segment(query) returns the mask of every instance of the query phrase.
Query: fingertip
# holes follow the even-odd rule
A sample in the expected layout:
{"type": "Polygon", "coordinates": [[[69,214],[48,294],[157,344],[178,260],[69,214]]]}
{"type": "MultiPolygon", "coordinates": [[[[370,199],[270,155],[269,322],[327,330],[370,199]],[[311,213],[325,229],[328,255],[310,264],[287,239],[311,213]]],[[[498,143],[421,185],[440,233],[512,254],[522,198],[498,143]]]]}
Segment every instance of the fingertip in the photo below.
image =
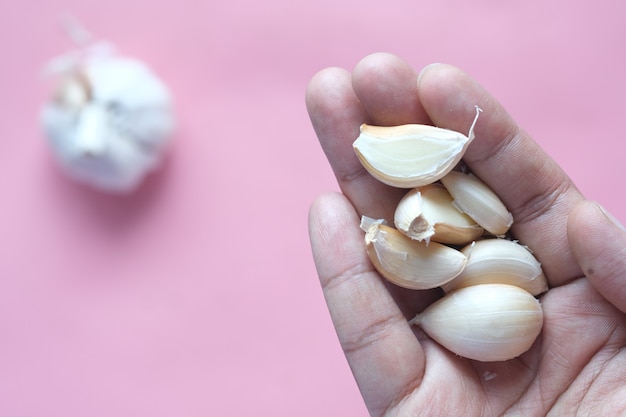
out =
{"type": "Polygon", "coordinates": [[[358,76],[364,73],[379,72],[385,75],[388,68],[392,68],[396,66],[411,68],[405,60],[394,54],[387,52],[374,52],[362,58],[356,65],[352,73],[358,76]]]}
{"type": "Polygon", "coordinates": [[[313,76],[306,89],[305,98],[306,107],[312,126],[325,153],[340,183],[342,177],[363,169],[350,146],[359,134],[359,126],[366,121],[367,115],[360,104],[351,86],[351,76],[349,72],[339,67],[329,67],[320,71],[313,76]]]}
{"type": "Polygon", "coordinates": [[[362,59],[355,67],[352,73],[352,85],[355,92],[374,124],[390,126],[411,123],[428,123],[429,120],[420,103],[417,90],[417,74],[413,67],[404,60],[394,54],[383,52],[379,52],[369,55],[362,59]]]}
{"type": "Polygon", "coordinates": [[[585,200],[578,203],[572,210],[568,218],[567,227],[567,236],[575,258],[584,274],[594,287],[610,302],[622,311],[626,313],[626,258],[623,253],[626,246],[626,231],[621,223],[597,202],[585,200]]]}
{"type": "Polygon", "coordinates": [[[309,113],[321,103],[328,98],[328,94],[337,91],[337,86],[344,85],[350,79],[350,75],[348,71],[339,67],[327,67],[314,74],[307,85],[305,92],[305,102],[309,113]]]}
{"type": "Polygon", "coordinates": [[[497,101],[474,79],[461,69],[451,64],[439,63],[433,63],[423,68],[418,75],[418,87],[419,97],[425,110],[433,121],[435,125],[466,133],[467,129],[467,119],[473,117],[476,105],[485,111],[480,124],[484,128],[487,123],[491,124],[490,128],[497,127],[502,124],[502,117],[501,108],[497,101]]]}
{"type": "Polygon", "coordinates": [[[337,215],[344,212],[347,207],[351,207],[350,203],[344,195],[338,192],[333,191],[329,191],[316,196],[311,203],[309,210],[309,220],[312,221],[324,217],[325,214],[337,215]]]}
{"type": "Polygon", "coordinates": [[[357,63],[356,67],[358,67],[362,64],[366,64],[367,62],[372,61],[379,59],[401,59],[396,55],[388,52],[382,51],[377,51],[366,55],[357,63]]]}
{"type": "Polygon", "coordinates": [[[326,239],[322,236],[331,235],[335,235],[336,231],[346,231],[350,228],[354,228],[358,227],[358,216],[354,208],[348,199],[342,194],[338,192],[327,192],[319,195],[313,200],[309,208],[308,217],[309,233],[312,240],[317,238],[326,239]]]}
{"type": "Polygon", "coordinates": [[[603,206],[598,203],[596,203],[596,204],[598,208],[611,223],[616,227],[622,231],[626,231],[626,227],[614,216],[607,211],[603,206]]]}
{"type": "Polygon", "coordinates": [[[568,217],[567,227],[568,237],[572,245],[575,250],[580,247],[583,242],[590,239],[597,243],[609,237],[614,238],[618,238],[626,232],[624,225],[614,216],[607,211],[600,203],[590,200],[582,200],[573,207],[568,217]]]}

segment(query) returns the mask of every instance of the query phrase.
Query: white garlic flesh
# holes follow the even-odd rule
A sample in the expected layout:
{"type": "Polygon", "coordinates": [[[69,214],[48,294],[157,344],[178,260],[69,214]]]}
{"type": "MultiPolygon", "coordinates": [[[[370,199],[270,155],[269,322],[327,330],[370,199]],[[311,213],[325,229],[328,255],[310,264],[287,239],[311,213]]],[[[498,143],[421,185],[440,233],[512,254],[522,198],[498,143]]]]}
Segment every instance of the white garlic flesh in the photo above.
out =
{"type": "Polygon", "coordinates": [[[158,167],[173,133],[175,123],[171,95],[168,89],[152,70],[139,60],[114,55],[88,57],[61,74],[61,82],[56,93],[42,110],[41,121],[52,150],[63,170],[72,178],[101,190],[113,192],[129,192],[137,188],[146,175],[158,167]]]}
{"type": "Polygon", "coordinates": [[[484,362],[505,361],[518,357],[530,348],[540,333],[543,325],[543,311],[539,301],[528,292],[516,286],[503,284],[482,284],[459,289],[448,294],[431,305],[410,322],[419,326],[434,340],[455,354],[466,358],[484,362]]]}
{"type": "Polygon", "coordinates": [[[404,188],[415,188],[435,182],[452,170],[461,159],[467,148],[474,138],[473,130],[481,110],[477,106],[475,118],[472,123],[467,136],[455,131],[429,125],[417,124],[409,124],[398,126],[375,126],[364,124],[360,126],[360,134],[353,144],[353,149],[364,167],[370,174],[382,182],[395,187],[404,188]]]}

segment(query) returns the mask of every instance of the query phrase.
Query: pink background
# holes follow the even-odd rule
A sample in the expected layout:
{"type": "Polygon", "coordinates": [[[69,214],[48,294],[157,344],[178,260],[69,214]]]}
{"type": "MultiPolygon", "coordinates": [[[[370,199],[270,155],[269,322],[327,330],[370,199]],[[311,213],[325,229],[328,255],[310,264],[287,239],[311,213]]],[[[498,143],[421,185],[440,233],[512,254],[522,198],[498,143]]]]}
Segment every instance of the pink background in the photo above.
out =
{"type": "Polygon", "coordinates": [[[453,63],[467,70],[500,98],[514,116],[569,173],[588,197],[601,201],[617,218],[626,219],[623,195],[624,126],[626,10],[623,0],[585,2],[557,1],[501,1],[317,0],[304,3],[287,0],[210,2],[197,0],[114,0],[100,1],[20,0],[0,5],[0,43],[3,59],[0,81],[0,118],[3,126],[0,178],[2,197],[0,224],[0,410],[1,416],[364,416],[366,412],[329,320],[310,254],[306,225],[307,207],[316,194],[337,188],[309,123],[302,95],[314,72],[330,64],[352,68],[362,56],[379,50],[397,53],[418,68],[435,61],[453,63]],[[175,94],[180,125],[174,148],[163,172],[150,178],[136,194],[126,198],[103,195],[72,183],[58,171],[37,124],[38,109],[49,91],[37,74],[46,61],[71,47],[56,24],[60,12],[71,12],[97,36],[114,42],[124,53],[145,60],[164,78],[175,94]]]}

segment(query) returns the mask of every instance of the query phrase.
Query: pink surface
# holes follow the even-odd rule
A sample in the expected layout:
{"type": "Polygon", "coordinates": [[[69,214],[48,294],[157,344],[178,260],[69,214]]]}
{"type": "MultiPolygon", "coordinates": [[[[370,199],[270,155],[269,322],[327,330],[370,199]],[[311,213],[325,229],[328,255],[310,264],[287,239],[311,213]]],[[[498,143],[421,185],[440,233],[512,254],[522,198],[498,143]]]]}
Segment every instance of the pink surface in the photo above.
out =
{"type": "Polygon", "coordinates": [[[623,134],[626,58],[624,51],[626,6],[619,0],[594,2],[542,1],[510,2],[326,0],[304,3],[280,0],[217,3],[197,0],[120,1],[97,2],[25,0],[0,7],[0,44],[4,53],[0,92],[0,112],[4,129],[0,159],[0,187],[3,201],[0,222],[0,416],[364,416],[366,412],[330,323],[311,259],[306,228],[307,207],[317,193],[337,188],[311,129],[302,96],[309,77],[329,64],[351,68],[366,54],[382,50],[397,53],[417,67],[436,61],[453,63],[467,70],[496,94],[518,120],[568,172],[590,198],[599,200],[617,217],[626,221],[621,168],[626,150],[623,134]],[[111,197],[71,183],[56,167],[36,124],[38,109],[48,89],[36,76],[45,61],[71,46],[55,25],[59,12],[72,12],[95,34],[116,43],[123,52],[147,61],[166,81],[175,93],[180,126],[175,145],[165,168],[132,197],[111,197]]]}

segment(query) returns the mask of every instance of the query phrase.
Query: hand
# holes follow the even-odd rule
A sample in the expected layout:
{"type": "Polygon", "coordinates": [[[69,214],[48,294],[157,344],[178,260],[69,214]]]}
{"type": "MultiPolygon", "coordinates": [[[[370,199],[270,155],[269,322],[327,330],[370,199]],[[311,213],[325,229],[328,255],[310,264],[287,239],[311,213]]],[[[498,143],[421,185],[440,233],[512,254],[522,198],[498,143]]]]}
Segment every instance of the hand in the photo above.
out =
{"type": "Polygon", "coordinates": [[[326,301],[341,344],[367,406],[372,416],[519,416],[626,415],[626,233],[597,203],[586,201],[567,176],[510,117],[499,103],[469,76],[453,66],[439,64],[426,67],[418,74],[399,58],[388,54],[374,54],[363,59],[351,73],[338,68],[324,69],[311,80],[306,93],[306,102],[312,124],[343,192],[320,195],[310,208],[309,229],[314,258],[326,301]],[[406,322],[440,295],[437,290],[419,291],[405,290],[386,283],[372,267],[365,252],[363,232],[359,228],[360,215],[386,219],[392,224],[394,206],[405,192],[376,182],[361,166],[351,148],[362,123],[383,125],[426,123],[466,133],[477,105],[484,110],[475,128],[476,137],[463,158],[472,171],[498,194],[516,219],[511,231],[515,238],[532,249],[548,277],[551,289],[541,297],[544,313],[544,328],[533,347],[520,357],[506,362],[484,363],[463,359],[449,352],[406,322]]]}

